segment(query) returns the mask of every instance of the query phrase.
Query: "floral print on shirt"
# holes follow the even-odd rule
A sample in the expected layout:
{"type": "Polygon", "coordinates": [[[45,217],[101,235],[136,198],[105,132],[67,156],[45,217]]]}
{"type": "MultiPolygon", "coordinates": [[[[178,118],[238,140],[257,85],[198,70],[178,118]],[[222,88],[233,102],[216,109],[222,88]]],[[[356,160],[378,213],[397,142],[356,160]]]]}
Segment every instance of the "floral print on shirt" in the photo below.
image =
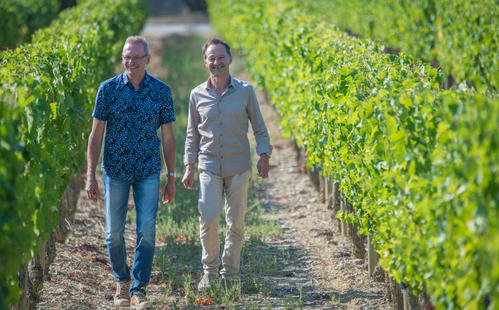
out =
{"type": "Polygon", "coordinates": [[[106,122],[106,129],[102,169],[108,176],[126,180],[136,180],[160,172],[161,168],[160,143],[157,133],[158,128],[163,124],[175,121],[174,107],[170,89],[168,85],[146,73],[144,80],[136,91],[124,72],[102,83],[99,88],[92,117],[106,122]]]}

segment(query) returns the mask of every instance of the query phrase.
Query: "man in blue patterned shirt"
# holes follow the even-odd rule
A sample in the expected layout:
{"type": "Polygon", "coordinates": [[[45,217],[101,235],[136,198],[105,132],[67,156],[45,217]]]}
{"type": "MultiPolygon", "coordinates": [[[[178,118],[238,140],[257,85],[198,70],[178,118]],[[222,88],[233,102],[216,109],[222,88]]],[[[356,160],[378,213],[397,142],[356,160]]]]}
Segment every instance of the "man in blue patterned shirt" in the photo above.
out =
{"type": "Polygon", "coordinates": [[[148,44],[144,37],[133,36],[127,39],[124,46],[122,57],[125,72],[102,83],[99,88],[93,113],[93,124],[88,144],[87,157],[88,164],[86,189],[89,199],[96,201],[99,196],[99,191],[95,175],[96,166],[99,159],[104,133],[105,139],[102,167],[104,186],[104,197],[106,209],[106,242],[110,261],[117,284],[114,302],[116,306],[126,306],[130,305],[146,307],[145,289],[150,280],[155,244],[155,226],[158,203],[161,164],[160,153],[160,140],[157,135],[157,130],[161,127],[161,140],[163,155],[167,169],[168,179],[163,195],[163,203],[171,203],[175,196],[175,142],[172,126],[175,116],[170,88],[164,83],[148,74],[144,69],[150,60],[148,44]],[[123,236],[124,232],[130,187],[132,188],[136,209],[137,242],[133,267],[133,283],[130,288],[131,275],[126,260],[126,250],[123,236]]]}

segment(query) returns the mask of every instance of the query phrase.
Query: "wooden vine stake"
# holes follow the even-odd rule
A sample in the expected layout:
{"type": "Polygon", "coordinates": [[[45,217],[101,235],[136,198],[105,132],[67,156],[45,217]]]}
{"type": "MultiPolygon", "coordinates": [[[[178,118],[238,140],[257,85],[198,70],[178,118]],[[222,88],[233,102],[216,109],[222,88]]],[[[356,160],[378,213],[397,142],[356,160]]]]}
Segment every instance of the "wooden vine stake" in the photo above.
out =
{"type": "Polygon", "coordinates": [[[403,309],[406,310],[411,310],[411,308],[409,304],[409,298],[408,293],[409,295],[409,291],[406,287],[405,289],[402,289],[403,305],[403,309]]]}
{"type": "MultiPolygon", "coordinates": [[[[343,236],[348,236],[348,225],[347,223],[342,221],[341,224],[341,232],[343,236]]],[[[345,199],[343,194],[341,194],[341,209],[346,215],[347,211],[347,208],[345,199]]]]}
{"type": "Polygon", "coordinates": [[[326,204],[326,206],[329,210],[330,208],[330,207],[329,203],[331,194],[330,185],[330,181],[329,177],[325,176],[324,177],[324,201],[326,204]]]}
{"type": "Polygon", "coordinates": [[[369,235],[368,238],[368,272],[370,277],[372,277],[374,273],[376,266],[378,263],[378,257],[376,252],[374,248],[373,242],[372,235],[369,235]]]}

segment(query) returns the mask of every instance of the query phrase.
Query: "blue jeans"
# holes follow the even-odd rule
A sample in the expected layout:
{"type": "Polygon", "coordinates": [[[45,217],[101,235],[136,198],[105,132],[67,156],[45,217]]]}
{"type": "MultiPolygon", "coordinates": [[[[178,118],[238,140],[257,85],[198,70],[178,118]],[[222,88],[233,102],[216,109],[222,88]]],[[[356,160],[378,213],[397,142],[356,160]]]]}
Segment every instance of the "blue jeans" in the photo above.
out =
{"type": "Polygon", "coordinates": [[[110,261],[114,276],[118,282],[127,281],[131,280],[129,267],[126,262],[127,257],[124,236],[124,234],[130,187],[132,187],[136,210],[136,228],[137,240],[133,268],[133,274],[134,282],[130,289],[132,295],[134,291],[141,290],[145,292],[145,288],[149,282],[151,273],[155,246],[155,227],[159,196],[159,186],[160,180],[159,173],[144,178],[139,180],[127,181],[115,178],[111,178],[104,173],[103,177],[105,194],[106,218],[106,242],[110,261]]]}

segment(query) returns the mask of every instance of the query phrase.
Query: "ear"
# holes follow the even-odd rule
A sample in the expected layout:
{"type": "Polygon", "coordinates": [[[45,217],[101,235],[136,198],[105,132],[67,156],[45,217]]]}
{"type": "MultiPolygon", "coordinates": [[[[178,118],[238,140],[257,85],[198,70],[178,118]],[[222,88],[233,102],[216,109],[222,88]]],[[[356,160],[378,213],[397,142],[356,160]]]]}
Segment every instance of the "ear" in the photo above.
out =
{"type": "Polygon", "coordinates": [[[146,65],[150,63],[151,54],[150,56],[149,54],[146,58],[146,65]]]}

